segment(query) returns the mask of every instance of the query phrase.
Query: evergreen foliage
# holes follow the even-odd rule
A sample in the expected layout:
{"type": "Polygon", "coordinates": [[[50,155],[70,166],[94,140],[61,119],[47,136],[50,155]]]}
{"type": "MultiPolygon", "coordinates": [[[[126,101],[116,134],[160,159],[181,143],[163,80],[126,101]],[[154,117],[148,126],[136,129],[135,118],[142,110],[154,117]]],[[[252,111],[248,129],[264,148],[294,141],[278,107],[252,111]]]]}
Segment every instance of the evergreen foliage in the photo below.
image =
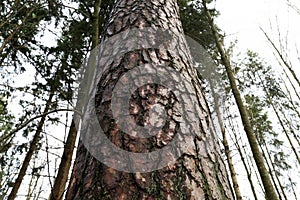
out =
{"type": "MultiPolygon", "coordinates": [[[[26,0],[1,0],[0,5],[0,72],[1,76],[0,85],[0,199],[7,197],[14,185],[18,174],[35,135],[39,132],[38,139],[25,174],[21,189],[16,195],[23,195],[29,199],[48,198],[55,176],[61,153],[66,142],[67,134],[76,102],[78,83],[81,68],[85,63],[92,49],[93,13],[94,0],[44,0],[38,1],[26,0]],[[55,130],[64,130],[59,132],[55,130]]],[[[268,66],[256,52],[248,51],[242,58],[233,54],[234,45],[225,52],[228,56],[233,57],[233,71],[248,112],[250,121],[258,143],[264,155],[264,162],[268,164],[268,169],[273,178],[272,183],[276,186],[278,195],[283,198],[287,194],[288,198],[298,185],[288,174],[299,172],[300,126],[300,99],[297,92],[298,86],[288,83],[287,78],[276,72],[276,66],[268,66]],[[293,85],[294,91],[290,89],[293,85]]],[[[251,185],[253,193],[257,190],[264,191],[259,185],[261,181],[255,174],[258,168],[252,166],[253,159],[246,138],[242,136],[243,130],[238,112],[232,97],[229,93],[232,89],[222,67],[223,62],[217,48],[214,36],[211,32],[211,25],[200,2],[195,0],[178,0],[181,20],[185,34],[201,44],[209,53],[218,67],[215,77],[221,77],[210,82],[203,77],[203,88],[207,93],[212,92],[208,85],[214,85],[220,104],[220,109],[224,111],[223,121],[234,163],[244,163],[237,166],[246,170],[248,174],[244,175],[238,171],[238,181],[244,176],[251,185]]],[[[110,13],[113,8],[114,0],[102,0],[99,15],[100,19],[99,32],[102,33],[106,28],[110,13]]],[[[214,19],[220,14],[214,9],[208,9],[214,19]]],[[[216,27],[222,44],[224,37],[221,30],[216,27]]],[[[217,96],[210,93],[206,95],[213,105],[212,99],[217,96]]],[[[241,190],[242,196],[251,198],[246,194],[241,190]]],[[[212,106],[211,110],[213,114],[217,111],[212,106]]]]}

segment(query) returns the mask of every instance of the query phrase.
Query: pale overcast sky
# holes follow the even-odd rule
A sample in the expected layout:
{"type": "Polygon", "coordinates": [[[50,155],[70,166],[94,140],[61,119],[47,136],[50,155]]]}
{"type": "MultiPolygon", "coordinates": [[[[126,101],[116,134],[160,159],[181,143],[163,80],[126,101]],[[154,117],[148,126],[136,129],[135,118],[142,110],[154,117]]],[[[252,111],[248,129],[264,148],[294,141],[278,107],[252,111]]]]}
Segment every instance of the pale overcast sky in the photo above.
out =
{"type": "MultiPolygon", "coordinates": [[[[238,39],[238,45],[239,49],[250,49],[259,52],[262,56],[266,56],[268,57],[272,55],[270,47],[259,27],[261,27],[274,38],[276,38],[277,20],[282,34],[285,38],[288,29],[288,37],[289,43],[293,48],[296,40],[299,46],[300,43],[300,28],[299,24],[300,20],[300,15],[294,10],[287,5],[288,1],[286,0],[222,0],[216,0],[216,9],[219,10],[221,14],[216,21],[219,26],[229,36],[225,39],[227,43],[235,39],[238,39]],[[270,21],[273,27],[273,36],[270,27],[270,21]]],[[[300,9],[300,0],[291,0],[290,3],[299,7],[300,9]]],[[[292,52],[295,49],[291,49],[292,52]]]]}

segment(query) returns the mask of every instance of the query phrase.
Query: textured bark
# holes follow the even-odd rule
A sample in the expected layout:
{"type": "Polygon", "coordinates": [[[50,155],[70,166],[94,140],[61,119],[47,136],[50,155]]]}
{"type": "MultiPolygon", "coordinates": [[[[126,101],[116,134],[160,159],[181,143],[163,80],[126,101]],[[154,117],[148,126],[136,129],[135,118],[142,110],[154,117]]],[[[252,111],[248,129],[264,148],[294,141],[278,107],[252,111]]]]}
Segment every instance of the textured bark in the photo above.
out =
{"type": "Polygon", "coordinates": [[[249,118],[248,113],[244,104],[239,90],[237,86],[233,71],[231,67],[230,59],[226,53],[214,23],[211,15],[206,6],[206,0],[203,0],[202,2],[209,22],[211,27],[212,32],[215,38],[217,48],[221,56],[221,59],[225,67],[232,91],[238,107],[246,134],[251,148],[254,159],[264,186],[265,191],[266,199],[271,200],[278,200],[274,187],[270,178],[270,176],[266,167],[264,161],[262,154],[259,149],[259,145],[258,144],[251,124],[249,118]]]}
{"type": "MultiPolygon", "coordinates": [[[[180,20],[176,0],[138,0],[118,0],[115,5],[105,37],[108,38],[122,31],[132,28],[142,29],[148,27],[166,29],[173,33],[178,43],[172,45],[174,49],[169,50],[164,47],[157,49],[143,49],[127,52],[121,59],[114,59],[112,63],[107,63],[108,69],[97,85],[97,92],[95,100],[98,119],[107,137],[117,146],[125,150],[138,153],[150,152],[163,147],[173,138],[180,126],[173,110],[169,108],[167,124],[160,133],[149,139],[136,138],[123,133],[113,118],[111,108],[111,96],[115,85],[120,77],[130,69],[142,64],[153,63],[170,67],[192,80],[193,88],[188,88],[188,92],[197,94],[197,105],[192,104],[189,98],[184,99],[185,108],[191,107],[195,121],[199,122],[200,127],[191,127],[198,131],[194,140],[190,141],[192,147],[174,163],[155,171],[147,173],[127,173],[110,168],[93,158],[80,141],[66,199],[126,199],[130,200],[135,199],[211,199],[234,199],[227,178],[226,170],[219,151],[218,141],[209,128],[212,124],[209,111],[203,94],[197,74],[190,61],[189,51],[186,45],[180,20]],[[170,50],[179,50],[179,55],[173,55],[170,50]]],[[[150,123],[145,115],[154,101],[160,101],[165,106],[178,98],[183,101],[183,97],[174,97],[170,91],[166,94],[162,92],[165,88],[156,84],[148,84],[138,88],[130,101],[131,109],[130,113],[137,124],[150,123]]],[[[99,138],[92,138],[92,141],[99,140],[99,138]]],[[[182,94],[187,96],[190,94],[182,94]]]]}

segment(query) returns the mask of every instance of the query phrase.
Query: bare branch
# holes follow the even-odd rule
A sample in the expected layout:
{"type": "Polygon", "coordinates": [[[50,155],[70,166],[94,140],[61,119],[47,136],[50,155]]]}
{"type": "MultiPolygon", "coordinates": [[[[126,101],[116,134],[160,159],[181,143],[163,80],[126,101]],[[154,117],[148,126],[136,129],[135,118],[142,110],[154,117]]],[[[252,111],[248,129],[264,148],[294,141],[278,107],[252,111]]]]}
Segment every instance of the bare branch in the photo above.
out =
{"type": "Polygon", "coordinates": [[[56,109],[42,114],[40,115],[38,115],[28,120],[24,123],[20,125],[14,130],[10,132],[10,134],[14,134],[24,128],[30,123],[35,120],[44,116],[46,116],[52,113],[64,111],[69,111],[73,112],[71,111],[78,113],[76,114],[81,114],[80,112],[73,109],[56,109]]]}

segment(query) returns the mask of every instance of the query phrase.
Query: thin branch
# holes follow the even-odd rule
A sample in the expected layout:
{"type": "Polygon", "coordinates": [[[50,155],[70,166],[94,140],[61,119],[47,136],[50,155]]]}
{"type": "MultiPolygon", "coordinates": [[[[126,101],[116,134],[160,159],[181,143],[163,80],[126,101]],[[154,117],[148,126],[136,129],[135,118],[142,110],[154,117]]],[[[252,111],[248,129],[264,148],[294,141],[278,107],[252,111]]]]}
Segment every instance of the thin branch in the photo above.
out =
{"type": "Polygon", "coordinates": [[[53,189],[53,185],[51,180],[50,169],[50,162],[49,157],[49,153],[48,149],[49,151],[48,137],[46,134],[46,152],[47,166],[48,177],[50,178],[48,178],[49,180],[51,190],[53,189]]]}
{"type": "Polygon", "coordinates": [[[20,125],[14,130],[10,132],[10,134],[14,134],[27,126],[28,124],[37,119],[48,115],[52,113],[63,111],[72,111],[78,113],[76,114],[80,114],[82,113],[73,109],[56,109],[42,114],[40,115],[38,115],[28,120],[24,123],[20,125]]]}
{"type": "Polygon", "coordinates": [[[297,76],[294,71],[290,65],[283,56],[279,49],[277,47],[268,35],[264,30],[264,29],[260,27],[261,31],[263,32],[265,36],[272,46],[277,53],[283,63],[288,69],[300,87],[300,82],[297,76]]]}

